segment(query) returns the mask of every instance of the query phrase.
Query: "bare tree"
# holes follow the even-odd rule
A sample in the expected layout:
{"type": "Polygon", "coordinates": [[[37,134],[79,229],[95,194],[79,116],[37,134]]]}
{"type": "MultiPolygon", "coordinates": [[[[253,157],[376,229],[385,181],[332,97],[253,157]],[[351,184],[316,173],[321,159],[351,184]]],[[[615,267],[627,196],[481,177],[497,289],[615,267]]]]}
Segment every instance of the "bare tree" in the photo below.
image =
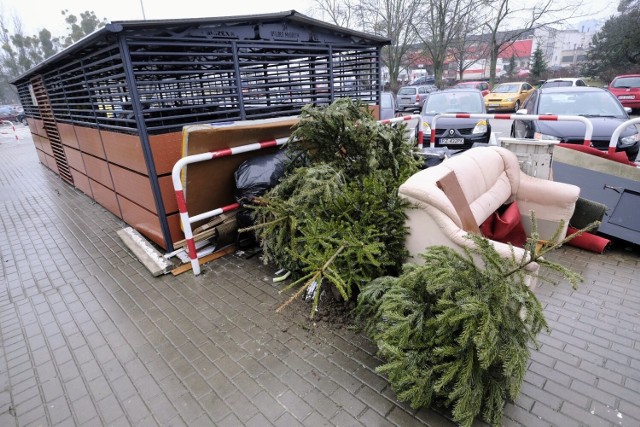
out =
{"type": "Polygon", "coordinates": [[[392,43],[382,49],[382,63],[388,68],[391,91],[397,92],[399,86],[398,79],[401,70],[407,67],[407,54],[417,42],[417,36],[413,28],[413,22],[417,18],[422,0],[314,0],[317,9],[322,15],[328,17],[331,22],[341,26],[349,27],[390,39],[392,43]]]}
{"type": "Polygon", "coordinates": [[[436,84],[441,87],[445,61],[450,54],[454,40],[458,39],[460,33],[465,26],[461,24],[476,7],[473,0],[431,0],[418,19],[414,22],[413,27],[421,43],[424,52],[432,62],[436,84]]]}
{"type": "Polygon", "coordinates": [[[526,34],[532,33],[534,30],[547,27],[564,25],[569,19],[578,17],[576,11],[581,10],[582,1],[572,2],[559,2],[555,0],[541,0],[532,4],[531,0],[490,0],[485,6],[490,11],[489,18],[484,25],[489,37],[490,77],[490,85],[494,84],[496,77],[497,60],[501,53],[507,49],[526,34]]]}
{"type": "Polygon", "coordinates": [[[356,0],[314,0],[315,5],[314,10],[315,12],[319,12],[325,20],[341,27],[350,28],[353,26],[358,24],[357,11],[357,4],[356,0]]]}
{"type": "Polygon", "coordinates": [[[477,35],[479,29],[486,20],[486,17],[483,13],[483,3],[479,2],[470,5],[470,9],[466,15],[462,16],[457,24],[459,28],[449,50],[451,55],[455,61],[457,66],[457,73],[460,79],[462,79],[464,72],[479,61],[487,57],[488,49],[488,45],[483,41],[481,36],[477,35]]]}

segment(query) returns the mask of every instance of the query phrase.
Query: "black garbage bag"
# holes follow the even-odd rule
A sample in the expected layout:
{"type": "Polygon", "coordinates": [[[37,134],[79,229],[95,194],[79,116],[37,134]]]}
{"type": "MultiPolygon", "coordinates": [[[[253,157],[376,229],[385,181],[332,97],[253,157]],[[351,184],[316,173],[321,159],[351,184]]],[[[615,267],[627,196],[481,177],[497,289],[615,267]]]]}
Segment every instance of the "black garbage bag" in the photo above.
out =
{"type": "Polygon", "coordinates": [[[252,158],[247,160],[241,164],[235,172],[235,179],[236,189],[234,194],[236,199],[241,205],[250,202],[253,198],[261,196],[268,190],[276,186],[284,174],[289,161],[288,157],[284,151],[278,151],[277,153],[269,154],[252,158]]]}
{"type": "MultiPolygon", "coordinates": [[[[284,151],[279,152],[256,157],[249,159],[241,164],[235,172],[235,179],[236,187],[234,195],[237,202],[244,206],[251,203],[254,198],[262,195],[272,188],[276,186],[285,173],[286,168],[289,163],[289,159],[284,151]]],[[[254,214],[253,210],[246,208],[241,208],[237,214],[238,229],[248,228],[254,225],[254,214]]],[[[257,240],[254,232],[243,232],[238,237],[237,244],[239,248],[245,249],[256,244],[257,240]]]]}

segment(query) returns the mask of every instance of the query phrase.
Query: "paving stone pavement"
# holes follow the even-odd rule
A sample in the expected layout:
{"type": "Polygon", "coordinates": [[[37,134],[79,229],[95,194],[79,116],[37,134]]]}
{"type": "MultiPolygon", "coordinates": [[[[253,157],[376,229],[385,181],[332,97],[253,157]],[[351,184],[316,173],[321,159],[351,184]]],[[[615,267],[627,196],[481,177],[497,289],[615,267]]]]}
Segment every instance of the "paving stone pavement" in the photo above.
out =
{"type": "MultiPolygon", "coordinates": [[[[454,426],[444,415],[427,409],[416,411],[398,402],[384,379],[374,372],[379,362],[372,342],[351,329],[318,327],[293,311],[274,312],[287,296],[279,293],[281,285],[272,284],[273,269],[254,258],[231,254],[204,266],[202,275],[152,277],[115,235],[125,224],[39,164],[27,131],[22,131],[20,140],[0,136],[0,382],[0,426],[74,425],[149,426],[211,425],[282,426],[306,425],[375,426],[454,426]]],[[[551,332],[539,335],[540,349],[533,351],[520,397],[505,408],[504,426],[640,426],[640,286],[638,248],[618,244],[604,256],[566,247],[549,256],[581,273],[586,281],[575,291],[566,283],[540,285],[536,291],[545,309],[551,332]]]]}

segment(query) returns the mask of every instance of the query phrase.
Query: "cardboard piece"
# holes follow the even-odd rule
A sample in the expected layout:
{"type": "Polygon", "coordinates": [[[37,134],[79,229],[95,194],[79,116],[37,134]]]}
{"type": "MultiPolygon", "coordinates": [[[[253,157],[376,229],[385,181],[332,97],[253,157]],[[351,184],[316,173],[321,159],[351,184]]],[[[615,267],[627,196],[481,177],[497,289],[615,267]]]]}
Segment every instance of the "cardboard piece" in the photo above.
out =
{"type": "MultiPolygon", "coordinates": [[[[219,158],[207,161],[191,164],[184,168],[182,178],[188,213],[192,216],[231,204],[236,202],[234,195],[235,183],[234,174],[239,165],[247,159],[279,150],[280,146],[241,154],[219,158]]],[[[290,136],[293,127],[299,120],[298,116],[273,119],[242,121],[220,124],[185,126],[183,132],[182,152],[183,156],[210,152],[290,136]]],[[[193,229],[206,221],[192,224],[193,229]]]]}
{"type": "Polygon", "coordinates": [[[448,197],[459,216],[462,223],[462,227],[465,231],[479,235],[481,235],[480,229],[472,213],[467,200],[461,188],[460,184],[454,171],[451,171],[435,183],[444,193],[448,197]]]}

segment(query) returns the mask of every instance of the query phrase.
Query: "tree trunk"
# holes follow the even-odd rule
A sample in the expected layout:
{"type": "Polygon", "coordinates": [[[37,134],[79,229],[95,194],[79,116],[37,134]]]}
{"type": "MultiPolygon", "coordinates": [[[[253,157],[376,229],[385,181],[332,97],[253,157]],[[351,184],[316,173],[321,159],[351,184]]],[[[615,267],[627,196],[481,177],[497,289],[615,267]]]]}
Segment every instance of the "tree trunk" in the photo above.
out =
{"type": "Polygon", "coordinates": [[[498,55],[499,50],[499,46],[495,45],[491,48],[490,55],[490,79],[489,83],[491,87],[493,87],[495,83],[496,77],[496,71],[498,55]]]}

